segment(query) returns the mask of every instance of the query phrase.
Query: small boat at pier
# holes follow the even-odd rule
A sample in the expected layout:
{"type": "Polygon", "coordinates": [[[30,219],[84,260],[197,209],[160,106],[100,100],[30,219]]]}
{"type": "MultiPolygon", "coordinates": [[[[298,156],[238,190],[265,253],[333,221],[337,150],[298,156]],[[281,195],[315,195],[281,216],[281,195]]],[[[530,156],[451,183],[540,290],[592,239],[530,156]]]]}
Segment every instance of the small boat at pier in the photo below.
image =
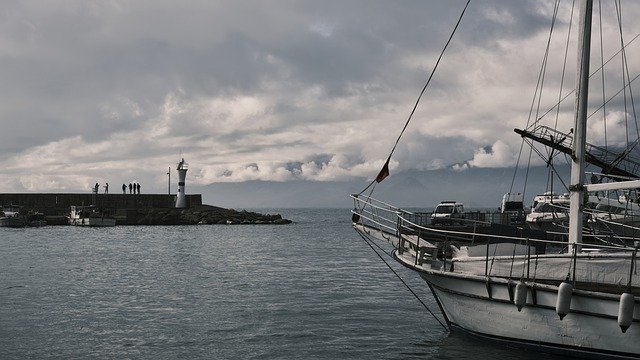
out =
{"type": "Polygon", "coordinates": [[[25,217],[20,213],[20,206],[14,205],[8,205],[2,207],[2,212],[0,215],[0,227],[12,227],[16,228],[21,227],[25,227],[26,225],[25,217]]]}
{"type": "Polygon", "coordinates": [[[103,227],[111,227],[116,225],[116,219],[111,215],[99,209],[95,206],[91,205],[92,206],[71,206],[69,218],[69,224],[76,226],[103,227]]]}

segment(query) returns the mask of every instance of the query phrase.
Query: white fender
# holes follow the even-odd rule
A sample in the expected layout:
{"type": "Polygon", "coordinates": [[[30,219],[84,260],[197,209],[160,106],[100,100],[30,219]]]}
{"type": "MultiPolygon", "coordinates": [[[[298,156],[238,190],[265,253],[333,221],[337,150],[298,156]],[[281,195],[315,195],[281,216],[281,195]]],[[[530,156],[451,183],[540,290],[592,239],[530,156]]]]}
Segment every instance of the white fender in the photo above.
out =
{"type": "Polygon", "coordinates": [[[520,312],[524,305],[525,305],[527,296],[527,286],[523,281],[519,281],[517,284],[515,289],[514,302],[517,307],[518,311],[520,312]]]}
{"type": "Polygon", "coordinates": [[[626,331],[633,322],[633,317],[635,301],[634,295],[629,293],[623,293],[620,298],[618,313],[618,323],[623,333],[626,333],[626,331]]]}
{"type": "Polygon", "coordinates": [[[571,299],[572,297],[573,285],[566,280],[560,284],[558,288],[558,292],[556,306],[556,311],[559,316],[561,320],[569,313],[570,309],[571,299]]]}

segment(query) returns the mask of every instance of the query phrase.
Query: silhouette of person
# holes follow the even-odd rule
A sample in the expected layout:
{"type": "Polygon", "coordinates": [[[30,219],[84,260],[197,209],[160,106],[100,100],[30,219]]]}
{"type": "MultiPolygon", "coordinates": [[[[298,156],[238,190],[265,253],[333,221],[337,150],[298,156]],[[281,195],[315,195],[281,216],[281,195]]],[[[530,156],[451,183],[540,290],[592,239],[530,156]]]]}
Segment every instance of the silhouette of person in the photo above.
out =
{"type": "Polygon", "coordinates": [[[108,194],[109,186],[109,185],[107,182],[104,187],[105,189],[104,193],[107,194],[108,194]]]}
{"type": "Polygon", "coordinates": [[[99,190],[99,183],[96,183],[94,186],[94,192],[97,194],[99,190]]]}
{"type": "Polygon", "coordinates": [[[133,184],[133,194],[136,194],[137,190],[137,186],[135,182],[133,184]]]}
{"type": "Polygon", "coordinates": [[[140,190],[141,186],[138,182],[136,186],[137,186],[137,193],[140,194],[140,190]]]}
{"type": "Polygon", "coordinates": [[[124,184],[122,184],[122,188],[123,194],[126,194],[126,190],[127,186],[124,184]]]}
{"type": "Polygon", "coordinates": [[[129,186],[129,194],[132,194],[132,185],[130,182],[128,188],[129,186]]]}

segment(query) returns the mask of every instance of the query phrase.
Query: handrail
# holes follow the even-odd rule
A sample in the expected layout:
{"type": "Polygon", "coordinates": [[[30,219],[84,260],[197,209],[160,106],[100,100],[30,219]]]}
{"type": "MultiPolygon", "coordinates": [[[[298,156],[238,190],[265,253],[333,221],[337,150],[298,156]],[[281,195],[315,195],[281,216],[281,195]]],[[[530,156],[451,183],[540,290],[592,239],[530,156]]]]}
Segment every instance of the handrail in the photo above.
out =
{"type": "Polygon", "coordinates": [[[387,210],[400,211],[404,213],[413,214],[412,212],[399,208],[395,206],[376,199],[372,197],[367,195],[357,194],[351,194],[350,197],[356,202],[362,202],[369,205],[369,206],[383,210],[387,210]],[[368,201],[373,201],[386,206],[390,209],[386,209],[380,206],[375,205],[368,201]],[[359,198],[363,197],[367,200],[365,201],[364,201],[359,198]]]}
{"type": "MultiPolygon", "coordinates": [[[[415,213],[410,212],[365,195],[351,195],[357,208],[351,211],[359,215],[364,219],[380,227],[378,230],[386,229],[390,233],[402,234],[405,229],[411,232],[418,232],[422,235],[430,233],[437,234],[451,238],[467,240],[476,236],[485,236],[509,242],[518,241],[526,241],[530,244],[534,243],[559,245],[565,248],[568,244],[563,241],[532,238],[527,238],[505,235],[490,234],[437,228],[418,224],[409,219],[407,215],[415,215],[415,213]],[[390,218],[382,216],[377,213],[373,213],[373,209],[381,210],[390,218]],[[371,206],[372,210],[366,209],[371,206]]],[[[625,246],[617,246],[597,244],[582,244],[582,248],[594,249],[624,251],[634,251],[635,247],[625,246]]]]}

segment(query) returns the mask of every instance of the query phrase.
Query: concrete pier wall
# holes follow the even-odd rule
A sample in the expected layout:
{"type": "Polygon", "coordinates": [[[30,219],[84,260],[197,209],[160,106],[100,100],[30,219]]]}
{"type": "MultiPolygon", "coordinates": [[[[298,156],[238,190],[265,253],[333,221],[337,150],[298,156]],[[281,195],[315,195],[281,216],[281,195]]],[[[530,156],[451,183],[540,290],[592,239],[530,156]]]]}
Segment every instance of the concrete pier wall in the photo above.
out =
{"type": "MultiPolygon", "coordinates": [[[[29,209],[37,210],[49,215],[62,214],[68,213],[71,205],[90,205],[94,204],[103,208],[116,210],[118,209],[163,208],[174,208],[176,196],[165,194],[110,194],[56,193],[0,193],[0,205],[19,205],[29,209]]],[[[188,206],[202,205],[201,193],[192,195],[186,195],[188,206]]]]}

